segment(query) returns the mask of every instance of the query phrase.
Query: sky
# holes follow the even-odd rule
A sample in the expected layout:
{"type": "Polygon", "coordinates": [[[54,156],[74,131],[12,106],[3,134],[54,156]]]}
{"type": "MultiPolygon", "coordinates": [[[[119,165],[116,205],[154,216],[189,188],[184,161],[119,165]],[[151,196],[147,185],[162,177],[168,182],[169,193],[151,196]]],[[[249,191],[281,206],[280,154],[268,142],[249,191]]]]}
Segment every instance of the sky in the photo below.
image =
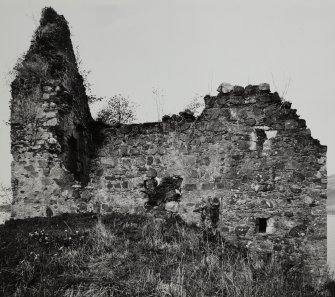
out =
{"type": "MultiPolygon", "coordinates": [[[[156,121],[162,114],[179,113],[195,96],[216,95],[217,86],[223,82],[244,86],[249,84],[270,83],[272,91],[276,91],[290,101],[312,132],[312,136],[328,147],[328,174],[335,174],[335,141],[332,130],[334,109],[335,47],[335,0],[247,0],[243,1],[207,0],[60,0],[53,1],[43,0],[0,0],[0,167],[0,183],[7,185],[10,180],[10,148],[9,127],[4,124],[9,118],[10,83],[13,78],[9,73],[18,59],[28,50],[33,33],[38,24],[42,7],[51,6],[69,22],[74,47],[78,49],[82,69],[90,72],[87,79],[91,85],[91,94],[108,98],[120,93],[137,104],[138,122],[156,121]],[[153,90],[159,90],[158,96],[153,94],[153,90]]],[[[102,103],[91,108],[94,116],[102,103]]]]}

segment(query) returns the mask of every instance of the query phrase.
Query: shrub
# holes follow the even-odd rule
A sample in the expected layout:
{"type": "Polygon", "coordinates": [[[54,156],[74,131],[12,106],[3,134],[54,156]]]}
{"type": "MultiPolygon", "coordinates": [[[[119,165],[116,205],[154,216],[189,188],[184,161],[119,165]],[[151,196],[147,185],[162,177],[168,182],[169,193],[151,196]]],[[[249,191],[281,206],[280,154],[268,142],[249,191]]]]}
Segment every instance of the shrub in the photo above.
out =
{"type": "Polygon", "coordinates": [[[110,125],[117,124],[127,124],[132,122],[136,120],[136,115],[134,107],[135,107],[134,103],[120,94],[118,94],[108,99],[107,106],[98,112],[97,119],[98,120],[110,125]]]}

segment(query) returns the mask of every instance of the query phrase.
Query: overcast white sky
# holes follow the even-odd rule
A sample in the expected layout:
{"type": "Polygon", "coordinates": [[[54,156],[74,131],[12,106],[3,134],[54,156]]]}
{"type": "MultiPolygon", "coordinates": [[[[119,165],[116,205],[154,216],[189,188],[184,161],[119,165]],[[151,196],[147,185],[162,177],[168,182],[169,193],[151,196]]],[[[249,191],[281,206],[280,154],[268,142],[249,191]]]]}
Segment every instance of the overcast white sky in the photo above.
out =
{"type": "Polygon", "coordinates": [[[9,128],[3,124],[9,117],[9,83],[12,79],[7,75],[19,57],[28,49],[33,32],[38,25],[41,9],[45,6],[52,6],[59,14],[63,14],[70,24],[74,46],[78,46],[84,68],[92,71],[88,78],[92,86],[92,93],[98,96],[110,96],[121,93],[140,105],[138,109],[139,121],[155,121],[157,117],[156,106],[152,92],[153,88],[163,89],[164,113],[176,113],[182,110],[196,94],[216,93],[217,86],[223,81],[242,86],[264,82],[270,83],[273,90],[283,91],[289,79],[291,83],[286,97],[293,105],[312,131],[312,135],[328,147],[328,174],[335,174],[335,142],[333,134],[335,59],[335,0],[248,0],[244,1],[204,0],[89,0],[59,0],[55,1],[39,0],[0,0],[0,71],[1,76],[0,91],[0,167],[0,182],[8,185],[10,178],[9,128]]]}

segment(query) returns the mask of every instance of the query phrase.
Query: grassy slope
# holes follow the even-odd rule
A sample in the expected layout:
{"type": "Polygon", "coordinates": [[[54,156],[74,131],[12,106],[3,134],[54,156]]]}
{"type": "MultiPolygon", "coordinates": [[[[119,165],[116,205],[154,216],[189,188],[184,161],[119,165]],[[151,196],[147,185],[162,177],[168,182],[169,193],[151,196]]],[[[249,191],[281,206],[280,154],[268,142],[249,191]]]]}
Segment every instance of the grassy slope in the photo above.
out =
{"type": "Polygon", "coordinates": [[[38,218],[21,221],[11,221],[0,227],[0,295],[7,296],[143,296],[264,296],[320,296],[315,292],[311,292],[298,271],[285,271],[272,259],[266,264],[260,259],[255,259],[235,247],[229,246],[222,240],[211,242],[205,240],[202,232],[195,227],[186,226],[175,217],[145,217],[133,215],[112,214],[99,221],[95,215],[70,215],[52,218],[38,218]]]}

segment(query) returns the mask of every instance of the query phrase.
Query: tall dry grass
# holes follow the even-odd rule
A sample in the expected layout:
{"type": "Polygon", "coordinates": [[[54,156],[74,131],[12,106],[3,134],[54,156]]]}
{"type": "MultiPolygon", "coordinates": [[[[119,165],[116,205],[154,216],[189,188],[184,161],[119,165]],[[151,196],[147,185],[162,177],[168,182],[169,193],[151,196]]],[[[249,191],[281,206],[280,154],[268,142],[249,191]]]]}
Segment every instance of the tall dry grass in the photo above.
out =
{"type": "MultiPolygon", "coordinates": [[[[302,272],[287,273],[275,259],[264,260],[233,247],[221,240],[210,242],[195,228],[187,226],[172,218],[153,218],[137,221],[130,218],[116,220],[99,220],[90,228],[71,231],[67,238],[71,237],[73,243],[66,245],[58,245],[56,253],[50,248],[39,249],[39,253],[25,257],[15,268],[16,286],[13,294],[7,296],[93,296],[165,296],[182,297],[227,296],[231,297],[326,296],[324,292],[312,291],[302,272]],[[52,250],[53,254],[47,253],[52,250]]],[[[52,241],[52,233],[48,235],[52,241]]]]}

